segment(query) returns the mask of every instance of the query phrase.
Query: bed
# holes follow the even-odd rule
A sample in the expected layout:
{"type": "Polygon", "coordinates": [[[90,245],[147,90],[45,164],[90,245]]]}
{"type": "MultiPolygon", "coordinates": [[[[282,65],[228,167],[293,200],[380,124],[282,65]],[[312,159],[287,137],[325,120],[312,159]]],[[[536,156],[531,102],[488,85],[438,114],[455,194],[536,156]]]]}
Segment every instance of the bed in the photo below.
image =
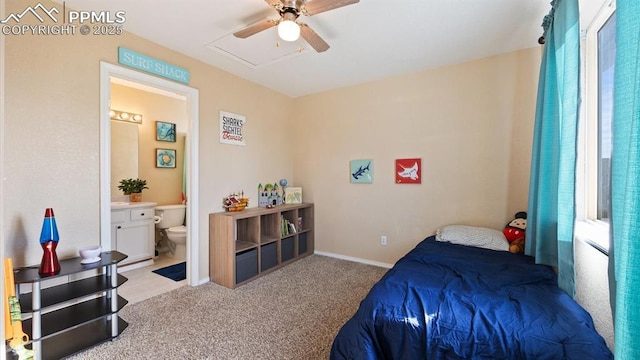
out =
{"type": "Polygon", "coordinates": [[[558,287],[555,273],[549,266],[535,265],[532,257],[484,248],[437,241],[434,235],[424,240],[395,264],[369,292],[352,318],[346,322],[335,337],[331,351],[330,359],[604,359],[614,359],[603,338],[596,332],[591,316],[576,302],[558,287]]]}

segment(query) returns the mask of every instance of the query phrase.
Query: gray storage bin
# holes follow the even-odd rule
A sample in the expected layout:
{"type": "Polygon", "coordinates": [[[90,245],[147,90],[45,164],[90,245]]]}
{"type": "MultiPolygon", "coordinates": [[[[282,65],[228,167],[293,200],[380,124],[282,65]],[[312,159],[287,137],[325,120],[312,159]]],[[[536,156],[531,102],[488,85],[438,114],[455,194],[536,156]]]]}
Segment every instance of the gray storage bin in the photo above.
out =
{"type": "Polygon", "coordinates": [[[298,235],[298,255],[301,255],[307,252],[307,233],[302,233],[298,235]]]}
{"type": "Polygon", "coordinates": [[[258,272],[257,249],[251,249],[244,252],[236,254],[236,284],[240,283],[252,277],[256,276],[258,272]]]}
{"type": "Polygon", "coordinates": [[[293,259],[294,255],[294,237],[287,237],[289,238],[282,239],[281,242],[281,258],[282,262],[284,262],[293,259]]]}
{"type": "Polygon", "coordinates": [[[261,246],[261,265],[260,270],[265,271],[277,265],[277,247],[275,242],[261,246]]]}

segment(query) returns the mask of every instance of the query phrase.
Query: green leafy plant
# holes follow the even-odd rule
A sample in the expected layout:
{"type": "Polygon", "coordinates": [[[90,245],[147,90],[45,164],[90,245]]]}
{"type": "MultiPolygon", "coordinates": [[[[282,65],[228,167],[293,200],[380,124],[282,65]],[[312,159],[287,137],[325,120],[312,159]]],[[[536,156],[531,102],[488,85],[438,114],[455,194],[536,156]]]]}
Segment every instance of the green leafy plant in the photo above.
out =
{"type": "Polygon", "coordinates": [[[130,178],[128,179],[124,179],[120,181],[120,185],[117,187],[126,195],[137,193],[141,193],[145,189],[150,189],[146,185],[146,180],[140,179],[139,178],[135,179],[130,178]]]}

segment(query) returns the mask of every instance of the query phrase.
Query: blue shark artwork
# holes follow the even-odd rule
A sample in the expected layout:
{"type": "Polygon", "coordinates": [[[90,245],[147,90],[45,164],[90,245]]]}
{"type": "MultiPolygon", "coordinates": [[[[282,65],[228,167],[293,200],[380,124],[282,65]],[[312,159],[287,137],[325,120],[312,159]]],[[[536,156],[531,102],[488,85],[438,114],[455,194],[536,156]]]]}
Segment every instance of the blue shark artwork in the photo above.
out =
{"type": "Polygon", "coordinates": [[[372,183],[373,177],[373,160],[364,159],[366,160],[352,160],[350,163],[350,177],[352,183],[372,183]]]}
{"type": "Polygon", "coordinates": [[[352,173],[352,175],[355,179],[359,179],[361,177],[367,172],[370,170],[370,163],[365,167],[363,168],[361,165],[358,170],[356,172],[352,173]]]}

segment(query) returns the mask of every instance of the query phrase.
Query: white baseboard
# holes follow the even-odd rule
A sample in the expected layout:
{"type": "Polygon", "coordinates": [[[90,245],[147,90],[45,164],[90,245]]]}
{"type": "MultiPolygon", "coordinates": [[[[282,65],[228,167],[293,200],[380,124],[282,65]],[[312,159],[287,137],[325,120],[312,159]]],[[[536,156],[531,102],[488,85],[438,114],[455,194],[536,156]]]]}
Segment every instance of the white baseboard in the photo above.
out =
{"type": "Polygon", "coordinates": [[[196,286],[198,286],[202,285],[211,281],[209,276],[199,280],[196,286]]]}
{"type": "Polygon", "coordinates": [[[369,260],[360,258],[353,257],[332,253],[320,251],[314,251],[314,254],[345,260],[355,262],[376,266],[389,269],[393,267],[393,264],[386,263],[374,261],[369,260]]]}
{"type": "Polygon", "coordinates": [[[151,260],[147,260],[133,263],[125,265],[119,266],[118,267],[118,271],[119,273],[128,271],[143,267],[150,266],[154,264],[154,260],[152,258],[151,260]]]}

